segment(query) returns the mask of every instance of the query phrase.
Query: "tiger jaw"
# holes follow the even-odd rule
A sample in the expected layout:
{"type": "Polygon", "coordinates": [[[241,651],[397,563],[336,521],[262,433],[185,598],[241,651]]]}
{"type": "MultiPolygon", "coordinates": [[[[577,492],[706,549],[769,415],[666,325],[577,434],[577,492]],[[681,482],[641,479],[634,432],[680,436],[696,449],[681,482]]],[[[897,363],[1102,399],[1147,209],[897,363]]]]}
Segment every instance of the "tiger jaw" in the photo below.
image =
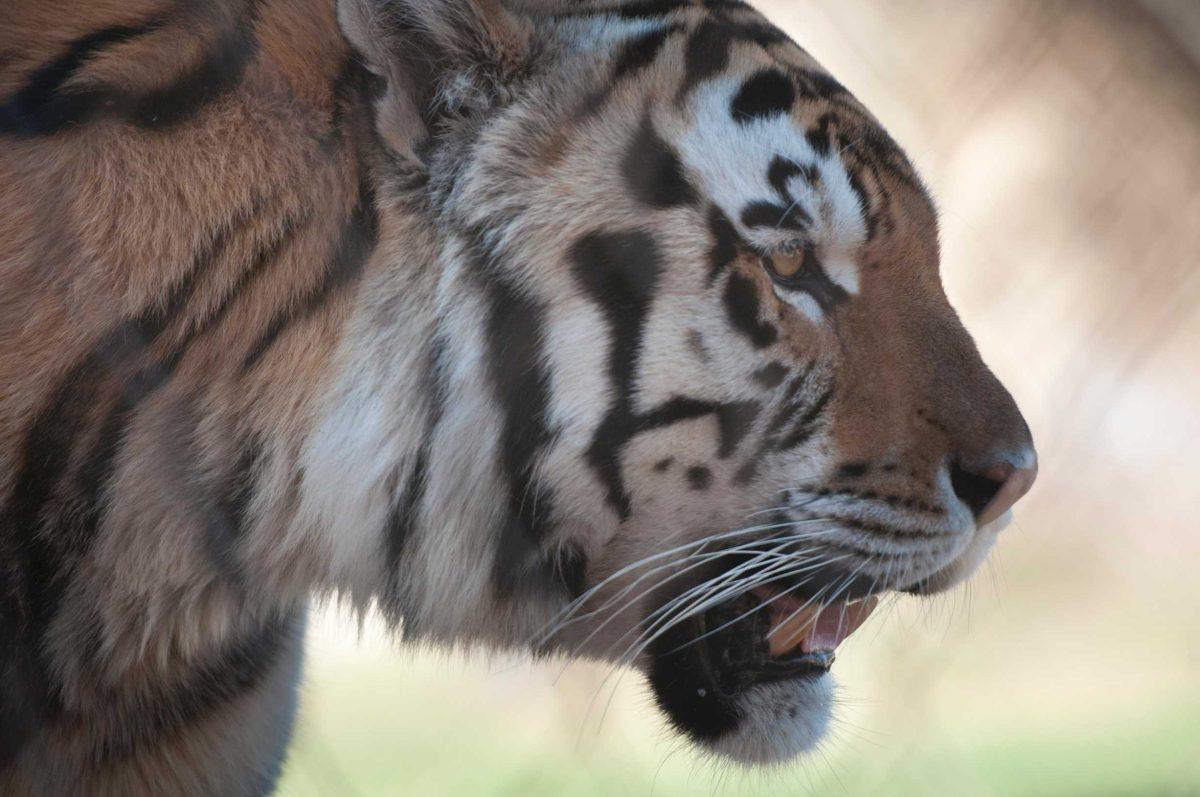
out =
{"type": "MultiPolygon", "coordinates": [[[[789,590],[769,581],[684,620],[653,637],[643,665],[656,700],[672,725],[698,745],[745,764],[767,764],[785,761],[813,748],[822,738],[831,715],[832,684],[829,675],[839,645],[866,622],[888,590],[880,580],[846,572],[839,568],[821,567],[808,582],[789,590]]],[[[969,550],[931,575],[901,589],[906,592],[929,594],[949,589],[966,578],[983,557],[975,555],[969,550]]],[[[983,536],[985,555],[995,535],[974,533],[972,543],[983,536]]]]}
{"type": "MultiPolygon", "coordinates": [[[[599,584],[579,627],[559,639],[564,647],[610,659],[623,650],[617,660],[643,670],[658,706],[675,729],[698,746],[745,764],[763,764],[788,760],[814,747],[822,738],[832,710],[833,678],[829,675],[842,642],[867,622],[883,597],[899,593],[928,594],[952,588],[967,578],[992,548],[999,523],[978,527],[961,506],[943,513],[941,523],[925,523],[911,515],[887,531],[880,527],[864,538],[863,529],[880,511],[875,502],[857,502],[852,510],[843,503],[840,508],[843,524],[825,519],[812,525],[778,511],[765,515],[770,532],[723,532],[622,566],[614,584],[599,584]],[[608,611],[645,591],[650,593],[644,607],[608,611]]],[[[807,501],[788,491],[797,507],[807,501]]]]}
{"type": "MultiPolygon", "coordinates": [[[[844,597],[824,603],[818,591],[762,586],[737,595],[670,627],[652,639],[644,665],[656,701],[674,727],[694,742],[743,763],[761,764],[785,760],[809,749],[819,741],[829,718],[831,689],[828,676],[838,646],[868,619],[879,598],[848,586],[844,597]]],[[[829,578],[847,586],[855,580],[835,571],[829,578]]]]}

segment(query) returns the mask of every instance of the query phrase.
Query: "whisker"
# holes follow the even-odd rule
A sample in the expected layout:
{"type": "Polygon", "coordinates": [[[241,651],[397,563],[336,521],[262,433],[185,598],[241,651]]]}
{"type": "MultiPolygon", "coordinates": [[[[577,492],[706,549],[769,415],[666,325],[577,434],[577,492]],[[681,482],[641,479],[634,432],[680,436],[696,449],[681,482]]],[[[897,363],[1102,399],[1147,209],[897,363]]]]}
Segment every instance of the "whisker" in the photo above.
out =
{"type": "MultiPolygon", "coordinates": [[[[803,539],[810,535],[795,534],[782,537],[766,538],[732,548],[701,554],[693,554],[691,562],[686,558],[660,565],[641,575],[598,607],[572,617],[564,617],[539,638],[543,643],[568,626],[599,615],[623,598],[641,582],[666,569],[678,568],[686,562],[686,565],[665,579],[652,585],[628,601],[601,624],[600,629],[627,608],[653,590],[689,572],[723,557],[745,553],[780,540],[785,544],[803,539]]],[[[781,555],[775,552],[762,552],[774,556],[781,555]]],[[[594,633],[587,638],[592,639],[594,633]]]]}
{"type": "Polygon", "coordinates": [[[593,595],[609,583],[633,571],[650,563],[693,548],[700,548],[710,543],[733,537],[792,526],[804,521],[789,521],[785,523],[763,524],[715,534],[677,546],[673,548],[644,557],[621,568],[591,587],[565,607],[549,621],[548,625],[556,622],[563,616],[575,611],[593,595]]]}
{"type": "MultiPolygon", "coordinates": [[[[600,614],[626,595],[640,583],[665,569],[676,568],[691,558],[696,560],[661,582],[666,583],[703,565],[725,556],[739,554],[767,545],[783,546],[809,538],[817,535],[802,533],[768,537],[739,546],[702,554],[698,551],[686,557],[656,567],[640,576],[600,606],[583,613],[572,616],[560,613],[556,622],[535,641],[538,647],[568,626],[600,614]]],[[[662,583],[656,584],[639,594],[633,601],[639,600],[654,589],[660,587],[662,583]]],[[[800,523],[788,523],[756,528],[794,527],[800,523]]],[[[593,595],[597,588],[593,588],[584,595],[593,595]]],[[[611,576],[600,583],[597,587],[612,580],[611,576]]],[[[628,608],[629,602],[613,616],[628,608]]],[[[583,606],[579,605],[572,610],[577,612],[583,606]]],[[[610,616],[601,627],[611,621],[610,616]]]]}
{"type": "MultiPolygon", "coordinates": [[[[668,655],[675,653],[712,635],[744,619],[752,614],[765,608],[774,602],[786,596],[788,592],[782,592],[759,604],[735,618],[724,623],[716,628],[710,630],[668,652],[668,655]]],[[[808,582],[803,579],[795,585],[800,586],[808,582]]],[[[815,597],[805,603],[809,603],[821,594],[820,590],[815,597]]],[[[777,581],[783,579],[771,579],[777,581]]]]}
{"type": "MultiPolygon", "coordinates": [[[[654,626],[643,633],[643,637],[650,636],[640,643],[636,640],[633,647],[637,648],[633,656],[634,660],[650,644],[670,628],[684,620],[701,613],[731,597],[745,593],[758,586],[789,578],[827,566],[831,560],[827,559],[812,561],[796,562],[793,557],[788,557],[790,561],[757,571],[754,578],[737,581],[731,585],[718,590],[711,590],[702,598],[671,616],[660,619],[654,626]]],[[[628,658],[629,649],[621,660],[628,658]]]]}

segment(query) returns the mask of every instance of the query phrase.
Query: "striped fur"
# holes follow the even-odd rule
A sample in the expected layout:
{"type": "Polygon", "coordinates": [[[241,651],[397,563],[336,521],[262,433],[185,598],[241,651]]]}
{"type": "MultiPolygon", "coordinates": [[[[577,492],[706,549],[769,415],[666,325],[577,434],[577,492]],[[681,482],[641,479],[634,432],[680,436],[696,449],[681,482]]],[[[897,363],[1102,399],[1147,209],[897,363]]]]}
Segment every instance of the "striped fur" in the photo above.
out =
{"type": "MultiPolygon", "coordinates": [[[[1029,452],[1028,433],[1011,399],[982,363],[939,288],[934,210],[902,152],[845,89],[749,7],[736,2],[522,3],[491,0],[128,0],[79,4],[16,2],[0,10],[0,674],[0,792],[40,794],[263,794],[277,776],[291,725],[306,603],[330,594],[362,611],[378,607],[405,637],[615,659],[654,605],[632,600],[599,620],[542,635],[573,601],[600,606],[636,581],[626,568],[682,545],[745,526],[747,514],[768,508],[818,520],[810,555],[851,550],[859,572],[893,588],[951,569],[987,547],[952,488],[945,461],[1003,447],[1029,452]]],[[[707,744],[741,759],[777,758],[813,743],[811,714],[771,751],[755,721],[707,744]]],[[[812,708],[821,696],[780,687],[746,702],[812,708]]]]}

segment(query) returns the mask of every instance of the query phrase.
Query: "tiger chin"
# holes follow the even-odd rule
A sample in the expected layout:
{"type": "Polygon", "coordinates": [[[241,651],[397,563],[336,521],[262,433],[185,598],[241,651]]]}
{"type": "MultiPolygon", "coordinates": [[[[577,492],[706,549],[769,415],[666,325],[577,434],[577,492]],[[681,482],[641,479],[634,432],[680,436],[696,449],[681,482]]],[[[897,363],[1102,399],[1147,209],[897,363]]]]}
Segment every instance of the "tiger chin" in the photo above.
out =
{"type": "Polygon", "coordinates": [[[1029,430],[1010,395],[986,366],[941,289],[935,207],[903,151],[850,92],[752,7],[736,1],[267,0],[178,3],[145,0],[116,7],[88,4],[49,17],[42,3],[5,8],[0,38],[0,612],[0,792],[26,794],[244,794],[269,792],[283,763],[294,719],[306,605],[330,595],[360,611],[378,610],[404,639],[592,659],[639,668],[671,726],[706,750],[753,765],[787,760],[819,742],[829,720],[836,649],[889,593],[931,594],[957,585],[985,558],[1011,507],[1031,487],[1038,467],[1029,430]]]}

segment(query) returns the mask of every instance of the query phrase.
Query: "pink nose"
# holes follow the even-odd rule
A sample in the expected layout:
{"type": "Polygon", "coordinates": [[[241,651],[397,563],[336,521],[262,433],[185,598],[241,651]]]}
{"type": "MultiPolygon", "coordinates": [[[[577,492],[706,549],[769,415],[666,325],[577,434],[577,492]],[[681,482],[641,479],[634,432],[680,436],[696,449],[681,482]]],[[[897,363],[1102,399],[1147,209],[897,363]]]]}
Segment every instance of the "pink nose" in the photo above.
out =
{"type": "Polygon", "coordinates": [[[987,475],[1002,483],[1000,488],[977,517],[977,525],[982,526],[999,518],[1010,509],[1030,490],[1037,476],[1038,468],[1035,460],[1033,466],[1026,468],[1014,468],[1010,465],[999,466],[987,475]]]}
{"type": "Polygon", "coordinates": [[[956,464],[951,467],[951,482],[956,494],[971,510],[975,516],[977,526],[983,526],[999,518],[1016,504],[1031,488],[1036,478],[1038,470],[1036,456],[1031,453],[1025,458],[1030,464],[1023,468],[1007,462],[994,465],[980,471],[973,471],[956,464]]]}

